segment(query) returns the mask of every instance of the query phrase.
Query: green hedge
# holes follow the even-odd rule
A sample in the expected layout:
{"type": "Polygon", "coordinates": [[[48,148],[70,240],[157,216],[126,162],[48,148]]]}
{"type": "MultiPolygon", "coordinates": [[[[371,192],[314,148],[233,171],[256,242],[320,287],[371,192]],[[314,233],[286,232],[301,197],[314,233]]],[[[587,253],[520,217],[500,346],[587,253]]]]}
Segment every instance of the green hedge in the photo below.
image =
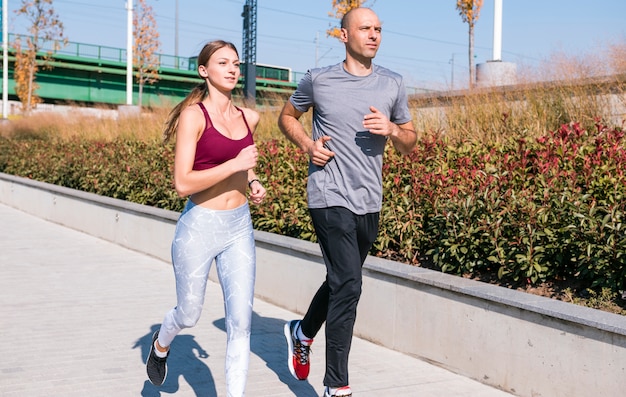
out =
{"type": "MultiPolygon", "coordinates": [[[[626,156],[624,132],[598,125],[595,131],[587,131],[572,122],[531,142],[519,138],[496,144],[473,142],[451,145],[437,135],[421,139],[411,156],[400,156],[389,146],[384,167],[384,200],[379,237],[371,254],[390,259],[437,268],[449,273],[471,276],[496,274],[501,282],[519,285],[561,280],[575,280],[581,288],[624,290],[626,279],[626,235],[623,229],[626,156]]],[[[105,143],[76,140],[1,139],[0,144],[0,171],[102,195],[178,211],[182,209],[184,201],[176,196],[171,184],[172,147],[121,139],[105,143]]],[[[265,205],[251,207],[255,229],[316,241],[306,206],[307,156],[282,139],[258,143],[260,151],[258,174],[269,191],[265,205]]]]}
{"type": "Polygon", "coordinates": [[[77,139],[65,140],[33,139],[21,140],[1,139],[0,171],[79,190],[147,205],[181,211],[185,202],[179,198],[173,189],[171,174],[174,154],[173,148],[131,140],[119,140],[111,142],[96,142],[77,139]]]}
{"type": "Polygon", "coordinates": [[[560,280],[576,280],[581,286],[594,288],[609,287],[614,291],[623,290],[626,276],[626,236],[623,229],[626,157],[623,132],[598,125],[596,132],[583,131],[578,124],[569,124],[530,143],[520,138],[498,146],[475,142],[453,147],[436,138],[422,140],[408,161],[400,161],[393,155],[385,174],[387,207],[383,210],[384,227],[377,248],[385,255],[397,255],[408,260],[423,255],[444,271],[461,275],[496,274],[499,279],[516,284],[560,280]]]}

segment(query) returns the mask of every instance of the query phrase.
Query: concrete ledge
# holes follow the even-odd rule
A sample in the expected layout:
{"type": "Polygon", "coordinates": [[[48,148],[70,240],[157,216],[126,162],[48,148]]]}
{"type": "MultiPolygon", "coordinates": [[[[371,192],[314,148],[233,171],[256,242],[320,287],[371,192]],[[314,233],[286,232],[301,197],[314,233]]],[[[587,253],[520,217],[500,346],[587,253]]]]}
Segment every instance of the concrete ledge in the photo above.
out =
{"type": "MultiPolygon", "coordinates": [[[[356,335],[389,348],[422,358],[460,374],[523,397],[558,396],[621,396],[626,388],[626,317],[587,308],[369,256],[364,267],[364,284],[355,331],[356,335]]],[[[99,196],[0,173],[0,202],[50,221],[78,230],[169,262],[169,250],[178,213],[99,196]]],[[[259,298],[298,313],[305,312],[325,273],[322,257],[316,244],[256,230],[257,252],[257,275],[256,294],[259,298]]],[[[217,282],[213,268],[211,278],[217,282]]]]}

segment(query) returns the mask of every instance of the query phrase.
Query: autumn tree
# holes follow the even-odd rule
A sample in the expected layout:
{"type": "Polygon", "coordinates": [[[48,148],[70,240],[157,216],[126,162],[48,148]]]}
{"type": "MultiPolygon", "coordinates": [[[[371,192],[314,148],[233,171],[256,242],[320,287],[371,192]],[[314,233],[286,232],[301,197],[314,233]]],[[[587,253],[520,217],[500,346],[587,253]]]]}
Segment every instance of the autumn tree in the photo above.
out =
{"type": "Polygon", "coordinates": [[[471,89],[475,82],[474,48],[474,28],[475,24],[479,18],[480,10],[484,0],[457,0],[456,8],[465,23],[468,23],[469,29],[469,49],[468,53],[469,61],[469,69],[470,73],[469,78],[469,88],[471,89]]]}
{"type": "Polygon", "coordinates": [[[23,50],[22,38],[18,36],[13,44],[13,48],[15,49],[15,61],[13,73],[15,84],[15,91],[17,96],[22,104],[22,109],[25,113],[42,101],[38,96],[30,94],[30,91],[35,92],[39,87],[35,81],[29,81],[29,75],[36,73],[38,68],[36,63],[31,63],[28,52],[23,50]]]}
{"type": "Polygon", "coordinates": [[[20,8],[15,11],[18,16],[24,16],[30,21],[29,34],[25,40],[25,47],[21,38],[16,40],[13,46],[16,50],[16,57],[14,69],[16,89],[16,93],[22,104],[23,109],[27,114],[42,100],[36,96],[35,92],[38,87],[35,81],[36,74],[39,69],[37,55],[41,55],[41,68],[51,68],[50,61],[53,52],[66,45],[67,41],[63,36],[63,25],[53,7],[52,0],[22,0],[20,8]],[[53,44],[43,55],[39,54],[49,41],[53,44]]]}
{"type": "Polygon", "coordinates": [[[133,22],[134,46],[133,45],[134,63],[136,70],[135,75],[139,86],[138,99],[138,105],[142,107],[142,100],[143,88],[145,84],[153,84],[160,78],[158,73],[160,64],[158,54],[160,51],[160,44],[157,26],[152,7],[147,4],[146,0],[139,0],[137,12],[134,13],[133,22]]]}
{"type": "MultiPolygon", "coordinates": [[[[351,10],[363,6],[366,2],[366,0],[332,0],[332,4],[333,12],[328,12],[329,16],[334,17],[341,20],[346,13],[351,10]]],[[[340,32],[340,27],[334,27],[327,30],[327,35],[331,37],[339,38],[341,33],[340,32]]]]}

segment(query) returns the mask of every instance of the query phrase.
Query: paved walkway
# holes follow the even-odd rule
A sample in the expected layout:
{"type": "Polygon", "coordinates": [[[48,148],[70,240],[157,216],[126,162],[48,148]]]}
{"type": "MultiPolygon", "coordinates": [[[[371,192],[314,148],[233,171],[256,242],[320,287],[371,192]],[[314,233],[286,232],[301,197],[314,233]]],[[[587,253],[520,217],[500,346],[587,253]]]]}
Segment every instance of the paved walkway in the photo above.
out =
{"type": "MultiPolygon", "coordinates": [[[[217,284],[209,283],[204,312],[198,325],[180,334],[173,343],[168,378],[161,388],[153,387],[146,379],[144,364],[151,336],[165,313],[175,303],[173,274],[169,264],[79,232],[48,222],[0,204],[0,333],[2,340],[0,351],[0,397],[62,396],[66,397],[129,396],[226,396],[223,370],[225,339],[221,290],[217,284]]],[[[384,396],[456,397],[503,397],[511,395],[414,358],[355,338],[350,359],[351,381],[355,397],[384,396]]],[[[324,339],[320,334],[313,347],[310,381],[297,381],[290,376],[286,363],[286,345],[282,332],[284,321],[298,317],[293,313],[256,299],[254,311],[250,369],[247,390],[247,396],[318,396],[322,391],[324,339]]]]}

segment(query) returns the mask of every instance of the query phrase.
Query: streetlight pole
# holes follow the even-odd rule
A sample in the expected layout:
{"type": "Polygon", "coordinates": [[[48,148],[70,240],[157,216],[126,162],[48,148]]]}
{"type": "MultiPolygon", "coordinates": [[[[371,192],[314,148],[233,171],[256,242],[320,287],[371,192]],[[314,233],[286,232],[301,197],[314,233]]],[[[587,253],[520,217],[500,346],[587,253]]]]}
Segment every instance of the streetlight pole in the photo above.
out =
{"type": "Polygon", "coordinates": [[[2,104],[2,116],[5,121],[8,117],[8,0],[2,0],[2,31],[3,63],[2,104]]]}
{"type": "Polygon", "coordinates": [[[176,0],[175,5],[175,55],[178,59],[179,52],[178,54],[179,46],[179,2],[180,1],[176,0]]]}
{"type": "Polygon", "coordinates": [[[133,68],[133,6],[133,0],[126,0],[127,16],[127,57],[126,61],[127,65],[126,76],[126,84],[127,88],[126,93],[126,105],[132,105],[133,85],[133,78],[132,74],[133,68]]]}

